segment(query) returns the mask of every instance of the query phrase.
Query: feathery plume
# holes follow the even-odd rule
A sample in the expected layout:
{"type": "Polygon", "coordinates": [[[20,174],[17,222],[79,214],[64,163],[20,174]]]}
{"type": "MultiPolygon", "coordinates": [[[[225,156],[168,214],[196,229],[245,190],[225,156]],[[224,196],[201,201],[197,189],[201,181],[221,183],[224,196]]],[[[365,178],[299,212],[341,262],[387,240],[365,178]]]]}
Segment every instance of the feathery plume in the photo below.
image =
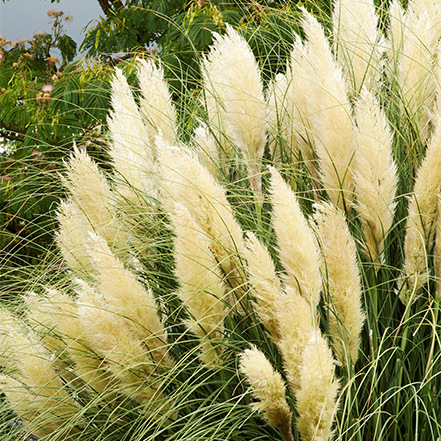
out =
{"type": "Polygon", "coordinates": [[[55,338],[64,343],[61,347],[75,364],[74,373],[86,383],[91,390],[99,394],[106,393],[113,379],[105,369],[105,361],[99,358],[98,355],[91,350],[86,338],[85,331],[78,317],[78,309],[73,299],[57,290],[49,289],[46,296],[29,304],[30,316],[35,324],[36,322],[46,328],[41,334],[51,328],[55,338]]]}
{"type": "Polygon", "coordinates": [[[85,330],[87,340],[94,351],[106,360],[106,369],[120,381],[122,386],[120,392],[143,405],[156,405],[154,401],[163,397],[159,389],[155,370],[157,363],[152,360],[141,341],[135,337],[127,325],[127,320],[112,311],[108,310],[103,300],[95,290],[84,283],[79,288],[80,297],[77,302],[80,321],[85,330]]]}
{"type": "Polygon", "coordinates": [[[105,177],[99,170],[97,165],[84,150],[74,146],[74,150],[70,157],[70,161],[65,163],[67,173],[63,180],[66,187],[70,194],[72,199],[78,206],[81,211],[87,215],[90,220],[91,225],[98,229],[102,226],[111,222],[111,215],[109,212],[110,188],[105,177]]]}
{"type": "Polygon", "coordinates": [[[318,185],[319,177],[314,162],[314,140],[310,123],[311,103],[310,97],[312,97],[310,65],[307,48],[299,36],[296,36],[290,58],[289,67],[287,74],[288,87],[286,93],[287,108],[288,116],[292,125],[292,133],[302,154],[302,158],[315,181],[314,184],[318,185]]]}
{"type": "Polygon", "coordinates": [[[405,304],[415,299],[419,290],[428,280],[429,275],[427,262],[428,258],[427,251],[432,247],[439,193],[441,186],[441,126],[438,125],[427,147],[426,155],[417,172],[414,187],[414,191],[409,202],[408,214],[404,246],[404,268],[398,286],[400,290],[400,299],[405,304]]]}
{"type": "MultiPolygon", "coordinates": [[[[111,101],[113,109],[108,120],[109,128],[112,140],[111,147],[109,152],[117,173],[121,177],[132,187],[151,196],[156,196],[156,186],[154,176],[155,155],[152,145],[152,141],[149,137],[147,129],[144,124],[130,88],[121,70],[116,68],[114,78],[111,83],[112,88],[111,101]]],[[[134,197],[133,190],[120,188],[120,190],[128,200],[134,200],[138,204],[138,198],[134,197]]]]}
{"type": "Polygon", "coordinates": [[[397,168],[392,155],[392,145],[393,137],[387,120],[377,101],[371,93],[363,89],[357,102],[355,110],[357,123],[356,132],[357,149],[356,149],[353,167],[356,199],[356,208],[359,213],[366,242],[365,253],[376,263],[384,248],[384,239],[387,235],[392,225],[396,203],[394,201],[398,183],[397,168]]]}
{"type": "Polygon", "coordinates": [[[308,78],[310,78],[309,93],[314,99],[308,101],[309,109],[308,119],[314,139],[315,150],[319,159],[321,177],[325,188],[333,204],[341,208],[350,209],[350,203],[353,198],[354,184],[352,174],[352,163],[355,150],[355,142],[351,116],[351,109],[341,68],[337,66],[322,27],[314,16],[304,10],[303,26],[307,40],[305,44],[306,49],[308,78]]]}
{"type": "Polygon", "coordinates": [[[84,275],[88,273],[91,269],[90,261],[88,256],[85,242],[87,241],[87,232],[91,227],[85,215],[79,210],[78,206],[69,199],[60,203],[57,214],[57,219],[60,227],[56,233],[56,241],[64,259],[72,270],[84,275]]]}
{"type": "MultiPolygon", "coordinates": [[[[433,108],[431,114],[432,135],[436,131],[436,127],[440,124],[441,120],[441,64],[436,62],[433,70],[435,77],[435,100],[433,108]]],[[[438,61],[441,56],[441,44],[438,44],[435,56],[438,61]]]]}
{"type": "Polygon", "coordinates": [[[382,70],[382,57],[385,45],[384,40],[378,28],[378,21],[373,0],[354,1],[350,0],[334,0],[333,25],[336,44],[336,57],[343,67],[352,91],[358,93],[363,85],[370,90],[378,88],[382,70]]]}
{"type": "Polygon", "coordinates": [[[291,425],[291,414],[290,409],[285,397],[285,386],[282,378],[279,372],[275,371],[271,364],[262,352],[254,346],[250,349],[246,349],[240,356],[240,370],[245,376],[251,387],[252,393],[259,401],[252,406],[262,413],[269,424],[279,429],[284,436],[285,441],[293,440],[291,425]]]}
{"type": "Polygon", "coordinates": [[[339,387],[339,383],[335,376],[335,367],[332,353],[325,340],[316,329],[313,333],[303,353],[303,360],[300,378],[300,388],[296,393],[298,417],[297,426],[301,436],[302,441],[327,441],[332,438],[332,422],[337,409],[337,400],[339,387]]]}
{"type": "Polygon", "coordinates": [[[161,365],[171,366],[172,362],[167,353],[166,342],[166,332],[163,324],[159,318],[152,291],[146,290],[131,271],[125,268],[122,262],[113,255],[104,239],[93,233],[89,233],[88,251],[97,273],[98,283],[97,288],[107,303],[109,310],[125,318],[127,327],[133,334],[138,339],[148,346],[155,361],[161,365]]]}
{"type": "Polygon", "coordinates": [[[2,377],[3,383],[7,386],[4,390],[11,403],[24,418],[35,424],[38,431],[48,434],[69,422],[69,432],[77,432],[79,428],[72,425],[72,421],[76,421],[77,406],[63,386],[62,380],[57,374],[52,364],[50,355],[33,332],[28,331],[8,313],[1,311],[1,323],[2,345],[7,351],[7,357],[2,357],[2,361],[7,363],[7,368],[11,371],[11,375],[2,377]]]}
{"type": "Polygon", "coordinates": [[[390,5],[389,14],[389,18],[390,24],[389,29],[388,38],[386,43],[388,47],[387,52],[388,59],[393,62],[393,70],[389,73],[394,73],[397,71],[397,67],[400,62],[403,50],[404,34],[404,30],[406,26],[406,21],[407,17],[401,4],[400,0],[392,0],[390,5]]]}
{"type": "Polygon", "coordinates": [[[208,366],[215,366],[219,363],[218,356],[212,342],[221,339],[223,335],[223,322],[226,315],[226,309],[224,305],[225,288],[222,282],[222,278],[216,261],[210,249],[210,240],[197,224],[194,218],[184,206],[176,204],[176,210],[173,219],[173,223],[176,236],[175,241],[175,257],[176,265],[175,272],[180,283],[179,296],[188,310],[190,317],[187,321],[188,328],[202,339],[202,359],[208,366]]]}
{"type": "Polygon", "coordinates": [[[334,208],[327,204],[316,205],[314,217],[317,223],[317,231],[324,260],[323,269],[327,283],[328,293],[327,307],[329,311],[329,331],[332,338],[334,348],[339,360],[346,366],[355,364],[358,358],[362,330],[365,320],[361,299],[362,295],[362,290],[360,274],[358,266],[355,243],[349,231],[344,214],[339,210],[334,208]]]}
{"type": "Polygon", "coordinates": [[[56,313],[46,296],[40,296],[33,292],[29,292],[24,298],[24,304],[27,308],[26,313],[27,322],[30,328],[38,337],[40,341],[47,351],[54,355],[54,367],[59,371],[64,370],[63,374],[65,373],[71,361],[66,351],[65,343],[62,337],[59,333],[56,325],[53,319],[52,315],[56,313]]]}
{"type": "Polygon", "coordinates": [[[246,245],[243,251],[247,262],[247,269],[249,276],[249,282],[252,288],[252,292],[256,300],[257,313],[260,320],[272,336],[274,342],[280,338],[277,315],[274,306],[281,296],[282,290],[281,284],[277,275],[274,263],[268,251],[260,242],[252,232],[248,232],[247,235],[246,245]]]}
{"type": "Polygon", "coordinates": [[[409,3],[403,35],[403,53],[399,60],[397,78],[403,101],[403,109],[414,123],[423,144],[427,139],[429,128],[430,113],[433,107],[435,96],[435,86],[436,80],[433,70],[435,63],[435,55],[438,41],[441,34],[441,7],[437,2],[421,0],[409,3]]]}
{"type": "Polygon", "coordinates": [[[220,175],[219,171],[220,171],[219,165],[220,157],[216,141],[210,132],[206,124],[201,122],[199,126],[195,129],[192,142],[194,148],[202,165],[206,167],[211,173],[216,180],[219,180],[220,175]]]}
{"type": "Polygon", "coordinates": [[[236,152],[235,147],[226,130],[227,122],[227,114],[225,106],[223,92],[224,88],[221,86],[224,82],[223,75],[224,71],[223,54],[218,50],[212,50],[209,58],[204,57],[201,69],[205,102],[205,106],[208,114],[209,122],[209,126],[213,131],[219,150],[220,163],[227,172],[228,168],[228,162],[235,156],[236,152]]]}
{"type": "Polygon", "coordinates": [[[271,199],[273,206],[273,225],[277,236],[280,258],[287,274],[283,278],[285,284],[299,291],[311,304],[315,308],[319,301],[321,288],[320,267],[320,256],[313,235],[296,197],[292,190],[276,169],[271,167],[271,199]]]}
{"type": "Polygon", "coordinates": [[[56,407],[52,401],[38,391],[37,392],[24,383],[6,375],[0,374],[0,389],[5,395],[11,406],[25,424],[25,428],[34,435],[42,439],[55,434],[58,439],[73,441],[78,439],[80,433],[80,429],[69,421],[69,415],[60,414],[55,411],[56,407]]]}
{"type": "Polygon", "coordinates": [[[222,123],[220,130],[225,129],[226,134],[237,146],[242,154],[246,164],[251,187],[261,196],[261,184],[260,169],[266,141],[266,106],[264,98],[262,81],[258,65],[250,48],[246,42],[232,27],[227,25],[226,34],[222,36],[215,34],[215,41],[207,58],[203,60],[203,71],[204,85],[207,103],[207,108],[211,121],[215,123],[218,118],[222,123]],[[218,117],[220,111],[223,115],[218,117]]]}
{"type": "Polygon", "coordinates": [[[156,67],[153,60],[138,59],[140,65],[138,71],[138,77],[142,94],[140,101],[140,111],[146,126],[148,133],[148,139],[153,140],[155,135],[159,133],[172,145],[177,144],[177,131],[176,114],[169,89],[164,77],[162,66],[156,67]]]}
{"type": "Polygon", "coordinates": [[[302,150],[302,152],[307,158],[312,157],[311,152],[311,148],[307,129],[309,128],[308,120],[309,114],[309,105],[311,93],[311,84],[310,71],[311,67],[308,58],[308,50],[307,45],[303,43],[300,37],[296,35],[293,47],[288,64],[289,68],[286,75],[287,79],[287,87],[286,96],[288,104],[288,113],[292,113],[292,123],[297,137],[297,141],[302,150]]]}
{"type": "Polygon", "coordinates": [[[278,327],[280,338],[276,343],[279,350],[282,356],[287,380],[291,390],[295,392],[300,388],[300,371],[302,364],[302,353],[310,337],[312,331],[316,325],[315,320],[316,310],[312,308],[308,301],[292,288],[286,288],[284,293],[280,297],[274,306],[276,315],[278,320],[278,327]]]}
{"type": "Polygon", "coordinates": [[[90,225],[89,229],[98,232],[109,244],[114,249],[122,252],[128,248],[127,239],[127,235],[116,218],[112,204],[113,197],[106,179],[96,164],[85,151],[79,149],[75,146],[69,162],[66,165],[67,173],[64,179],[65,185],[71,195],[71,199],[78,206],[78,210],[84,215],[90,225]]]}
{"type": "Polygon", "coordinates": [[[242,230],[235,219],[230,205],[226,197],[224,189],[216,182],[210,173],[199,161],[191,151],[183,146],[179,147],[171,147],[163,144],[158,147],[161,180],[162,186],[161,197],[166,209],[171,215],[174,211],[175,201],[186,207],[195,219],[197,223],[212,241],[211,248],[222,269],[230,278],[239,276],[234,260],[237,255],[243,248],[242,230]]]}

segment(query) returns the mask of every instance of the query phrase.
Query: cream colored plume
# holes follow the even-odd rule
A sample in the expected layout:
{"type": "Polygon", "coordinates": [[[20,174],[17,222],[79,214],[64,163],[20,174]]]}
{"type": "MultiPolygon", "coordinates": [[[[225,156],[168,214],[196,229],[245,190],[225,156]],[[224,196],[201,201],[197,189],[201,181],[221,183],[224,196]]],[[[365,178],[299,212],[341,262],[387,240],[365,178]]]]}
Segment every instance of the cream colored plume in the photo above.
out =
{"type": "Polygon", "coordinates": [[[44,333],[51,329],[58,341],[63,342],[61,356],[65,353],[75,364],[73,371],[79,377],[89,386],[91,390],[105,397],[113,379],[105,369],[105,362],[98,357],[96,353],[91,350],[86,338],[85,328],[81,323],[78,317],[78,309],[73,299],[57,290],[51,288],[45,296],[29,304],[30,316],[33,322],[46,327],[41,333],[44,342],[46,340],[44,333]]]}
{"type": "Polygon", "coordinates": [[[298,391],[300,384],[300,372],[302,364],[302,356],[305,346],[310,338],[311,332],[316,326],[316,309],[311,307],[310,303],[295,290],[291,288],[286,288],[284,294],[282,294],[274,306],[275,311],[278,321],[278,327],[280,338],[276,343],[283,359],[284,368],[290,389],[294,392],[298,391]]]}
{"type": "Polygon", "coordinates": [[[202,231],[192,215],[184,206],[176,204],[176,209],[173,219],[173,223],[175,234],[175,272],[180,284],[178,295],[188,310],[190,318],[186,321],[189,329],[202,339],[202,351],[201,358],[207,365],[212,366],[219,364],[219,355],[216,350],[215,345],[220,342],[223,336],[223,322],[227,312],[227,308],[225,304],[225,288],[219,266],[210,249],[211,239],[202,231]]]}
{"type": "Polygon", "coordinates": [[[298,291],[315,308],[319,302],[321,289],[320,264],[320,257],[314,237],[306,219],[301,210],[299,203],[295,194],[276,169],[271,167],[271,200],[273,207],[272,221],[278,242],[279,255],[286,272],[283,278],[284,283],[298,291]]]}
{"type": "Polygon", "coordinates": [[[206,167],[215,179],[219,181],[220,175],[220,157],[218,147],[216,141],[210,132],[206,124],[201,122],[199,126],[195,129],[192,141],[192,145],[195,150],[202,165],[206,167]]]}
{"type": "Polygon", "coordinates": [[[91,259],[96,269],[98,282],[97,288],[107,303],[109,310],[125,318],[126,327],[141,341],[150,349],[151,355],[158,364],[171,366],[172,362],[167,353],[166,340],[166,332],[163,324],[159,318],[154,298],[151,289],[147,289],[141,284],[130,270],[125,268],[123,263],[113,255],[107,244],[100,236],[90,233],[89,237],[88,250],[91,259]]]}
{"type": "Polygon", "coordinates": [[[74,146],[74,151],[66,165],[67,172],[64,180],[65,186],[71,195],[71,200],[78,206],[77,217],[79,212],[83,214],[83,220],[86,219],[90,226],[87,228],[101,234],[113,249],[122,253],[128,249],[127,234],[121,224],[118,220],[113,205],[113,197],[108,183],[103,173],[99,170],[98,166],[89,156],[86,152],[74,146]]]}
{"type": "MultiPolygon", "coordinates": [[[[241,153],[246,164],[251,187],[260,195],[261,191],[261,163],[266,141],[266,107],[260,70],[256,60],[250,48],[246,42],[232,27],[227,25],[226,34],[222,36],[215,34],[215,41],[207,58],[204,57],[202,71],[205,91],[207,110],[210,118],[211,126],[225,132],[226,137],[232,141],[241,153]]],[[[234,154],[222,132],[218,138],[223,139],[222,146],[230,158],[234,154]]]]}
{"type": "Polygon", "coordinates": [[[435,58],[438,41],[441,35],[441,5],[437,2],[426,0],[416,0],[410,2],[405,19],[405,25],[403,29],[403,53],[399,58],[397,79],[403,102],[403,110],[414,124],[422,144],[426,141],[429,130],[430,113],[434,105],[436,79],[434,74],[435,58]]]}
{"type": "Polygon", "coordinates": [[[195,219],[202,230],[211,240],[211,248],[224,272],[231,277],[238,277],[236,264],[237,260],[237,255],[243,248],[242,230],[235,219],[230,205],[226,197],[224,189],[217,183],[209,172],[189,149],[184,146],[176,147],[170,147],[166,144],[158,145],[158,149],[161,181],[162,185],[161,194],[161,199],[167,211],[173,215],[176,202],[186,207],[195,219]]]}
{"type": "Polygon", "coordinates": [[[426,155],[417,172],[414,187],[414,193],[410,196],[404,246],[404,265],[402,274],[399,280],[398,286],[401,301],[405,304],[415,299],[419,290],[428,280],[429,275],[427,250],[431,248],[433,242],[438,200],[441,186],[441,126],[438,125],[427,147],[426,155]]]}
{"type": "Polygon", "coordinates": [[[240,370],[245,376],[251,387],[251,393],[258,401],[252,406],[256,409],[261,412],[269,424],[279,429],[283,433],[285,441],[293,440],[291,425],[291,412],[285,397],[285,385],[279,372],[275,371],[271,364],[265,356],[257,347],[253,346],[251,349],[247,349],[240,355],[240,370]]]}
{"type": "Polygon", "coordinates": [[[151,412],[157,404],[156,400],[163,398],[153,375],[158,365],[152,358],[140,340],[134,336],[127,324],[127,320],[116,313],[108,309],[106,304],[100,296],[92,287],[82,284],[79,288],[78,313],[81,324],[84,328],[87,340],[93,350],[105,360],[108,371],[118,379],[121,384],[120,392],[141,404],[152,407],[146,409],[151,412]]]}
{"type": "Polygon", "coordinates": [[[8,313],[1,311],[0,315],[2,340],[2,363],[6,370],[11,372],[9,376],[2,376],[2,388],[12,405],[22,417],[31,423],[36,425],[38,431],[45,434],[57,431],[68,422],[73,433],[79,430],[75,425],[77,410],[77,406],[64,387],[52,364],[51,357],[35,334],[29,331],[8,313]]]}
{"type": "MultiPolygon", "coordinates": [[[[112,87],[111,101],[113,109],[108,119],[108,123],[112,140],[111,147],[109,152],[115,167],[116,178],[123,180],[136,190],[147,193],[147,195],[156,196],[156,189],[154,174],[155,155],[152,145],[152,141],[149,137],[147,129],[143,122],[142,117],[136,104],[131,90],[121,70],[116,68],[114,78],[111,83],[112,87]]],[[[133,190],[127,189],[123,196],[138,203],[138,199],[134,197],[133,190]]]]}
{"type": "Polygon", "coordinates": [[[359,214],[365,238],[365,254],[374,262],[378,264],[381,260],[384,247],[384,240],[392,225],[396,205],[395,198],[398,183],[397,168],[392,153],[393,136],[388,122],[378,102],[371,93],[364,89],[360,92],[360,97],[356,104],[355,111],[357,124],[356,133],[357,147],[353,166],[356,198],[356,208],[359,214]]]}
{"type": "Polygon", "coordinates": [[[23,428],[42,439],[62,439],[66,441],[73,441],[79,439],[81,429],[73,423],[79,423],[78,418],[74,419],[76,414],[67,414],[64,409],[60,409],[61,402],[58,396],[48,397],[41,393],[41,389],[35,389],[24,383],[6,375],[0,374],[0,389],[5,395],[7,400],[16,414],[20,417],[20,423],[25,423],[23,428]]]}
{"type": "Polygon", "coordinates": [[[34,292],[28,292],[23,300],[27,310],[26,318],[30,328],[39,338],[41,343],[49,352],[56,353],[57,357],[54,363],[56,363],[57,369],[61,366],[66,367],[66,361],[68,357],[65,351],[63,351],[65,345],[61,337],[57,332],[52,318],[50,313],[46,307],[45,297],[42,297],[34,292]]]}
{"type": "Polygon", "coordinates": [[[314,16],[304,10],[303,26],[307,40],[305,44],[307,68],[306,67],[309,80],[308,95],[315,98],[308,101],[308,120],[314,140],[315,150],[319,160],[320,172],[324,187],[334,205],[349,210],[353,196],[354,186],[352,172],[353,157],[355,150],[355,143],[354,132],[351,117],[351,109],[341,68],[336,64],[323,29],[314,16]]]}
{"type": "Polygon", "coordinates": [[[363,85],[370,90],[378,90],[379,83],[383,68],[382,58],[385,50],[385,42],[378,28],[378,20],[373,0],[335,0],[333,14],[333,25],[337,59],[343,67],[347,80],[353,93],[359,93],[363,85]]]}
{"type": "Polygon", "coordinates": [[[56,241],[64,259],[72,270],[80,274],[85,275],[92,270],[86,248],[87,234],[91,227],[84,213],[80,211],[77,205],[68,199],[60,202],[57,214],[57,219],[59,223],[59,227],[56,233],[56,241]]]}
{"type": "Polygon", "coordinates": [[[308,49],[298,35],[294,42],[293,50],[290,55],[289,68],[286,75],[287,77],[288,87],[286,93],[287,108],[292,126],[292,133],[301,152],[303,160],[306,164],[314,179],[318,178],[314,163],[314,141],[309,120],[311,109],[311,102],[310,98],[312,93],[311,68],[310,62],[308,58],[308,49]]]}
{"type": "Polygon", "coordinates": [[[323,257],[323,272],[328,292],[325,301],[329,315],[329,331],[335,352],[340,362],[346,366],[353,366],[358,358],[362,330],[364,325],[365,319],[362,303],[362,288],[359,268],[357,258],[355,242],[349,231],[344,214],[339,210],[334,208],[327,204],[317,205],[314,217],[317,223],[317,231],[323,257]]]}
{"type": "Polygon", "coordinates": [[[65,163],[66,169],[66,175],[63,180],[66,188],[69,192],[73,201],[77,204],[79,208],[88,218],[92,228],[98,230],[112,223],[113,217],[110,211],[111,191],[106,179],[99,169],[97,164],[92,160],[85,150],[80,149],[74,146],[74,151],[69,161],[65,163]]]}
{"type": "Polygon", "coordinates": [[[164,78],[164,73],[162,66],[156,67],[154,60],[138,59],[140,65],[138,71],[138,77],[142,94],[140,101],[140,111],[146,126],[148,133],[148,138],[153,140],[155,135],[159,133],[172,145],[177,144],[177,131],[176,112],[168,86],[164,78]]]}
{"type": "Polygon", "coordinates": [[[337,402],[339,387],[339,383],[335,376],[335,367],[331,349],[328,346],[325,340],[318,331],[314,331],[310,336],[310,340],[306,346],[302,356],[303,360],[300,377],[300,388],[296,393],[297,406],[296,406],[299,416],[297,422],[297,427],[300,433],[302,441],[329,441],[333,437],[332,425],[334,417],[338,407],[337,402]]]}
{"type": "Polygon", "coordinates": [[[406,14],[401,4],[401,0],[392,0],[390,4],[389,15],[389,19],[390,23],[389,28],[387,43],[388,48],[387,52],[388,58],[392,63],[390,74],[395,74],[401,57],[403,53],[404,35],[406,24],[406,14]]]}
{"type": "Polygon", "coordinates": [[[267,249],[257,238],[253,233],[248,231],[246,245],[244,249],[244,256],[247,262],[248,279],[252,289],[252,293],[256,300],[256,308],[259,319],[269,332],[275,342],[279,340],[280,336],[278,325],[278,319],[275,304],[280,298],[282,291],[281,284],[277,275],[274,263],[267,249]]]}
{"type": "MultiPolygon", "coordinates": [[[[440,124],[441,120],[441,63],[437,62],[434,67],[435,83],[435,101],[431,115],[431,129],[432,135],[436,131],[436,127],[440,124]]],[[[439,60],[441,56],[441,44],[438,44],[436,54],[435,56],[437,60],[439,60]]]]}

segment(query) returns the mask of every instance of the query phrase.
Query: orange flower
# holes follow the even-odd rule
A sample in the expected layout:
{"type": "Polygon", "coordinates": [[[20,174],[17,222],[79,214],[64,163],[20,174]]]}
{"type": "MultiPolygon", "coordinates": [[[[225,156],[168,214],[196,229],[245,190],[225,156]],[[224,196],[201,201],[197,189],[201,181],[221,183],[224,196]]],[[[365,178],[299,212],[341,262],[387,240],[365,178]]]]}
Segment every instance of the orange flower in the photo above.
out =
{"type": "Polygon", "coordinates": [[[47,61],[49,65],[53,65],[57,63],[59,63],[59,59],[58,58],[54,56],[49,56],[51,57],[46,58],[46,62],[47,61]]]}

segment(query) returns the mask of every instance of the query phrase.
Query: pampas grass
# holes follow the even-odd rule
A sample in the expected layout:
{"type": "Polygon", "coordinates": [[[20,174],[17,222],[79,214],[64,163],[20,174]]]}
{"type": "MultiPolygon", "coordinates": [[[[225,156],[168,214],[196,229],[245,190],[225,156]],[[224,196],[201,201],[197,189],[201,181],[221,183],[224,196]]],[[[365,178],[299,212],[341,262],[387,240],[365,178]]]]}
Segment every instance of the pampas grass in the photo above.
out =
{"type": "Polygon", "coordinates": [[[291,189],[276,170],[271,168],[271,199],[273,206],[273,223],[278,242],[279,253],[281,261],[286,271],[284,278],[284,283],[297,291],[315,308],[320,300],[321,280],[319,271],[320,259],[315,241],[311,230],[301,210],[300,205],[291,189]]]}
{"type": "Polygon", "coordinates": [[[254,405],[256,409],[263,413],[265,419],[273,426],[281,430],[286,440],[293,440],[293,436],[291,430],[291,414],[290,409],[285,397],[285,387],[281,375],[273,369],[271,365],[262,352],[255,347],[245,350],[240,359],[240,370],[243,372],[251,386],[253,395],[259,400],[254,405]]]}
{"type": "Polygon", "coordinates": [[[322,269],[323,278],[326,282],[327,297],[324,302],[329,311],[328,321],[329,325],[329,332],[333,342],[334,349],[340,362],[347,366],[357,362],[360,343],[360,339],[365,319],[361,299],[362,289],[359,270],[357,262],[356,246],[350,233],[344,216],[342,212],[325,204],[316,207],[316,211],[314,215],[317,225],[317,230],[324,261],[322,269]]]}
{"type": "Polygon", "coordinates": [[[410,0],[407,9],[395,1],[389,9],[374,8],[370,1],[336,1],[332,18],[301,11],[297,24],[280,21],[280,26],[303,27],[287,60],[278,60],[279,73],[264,72],[253,52],[257,36],[228,27],[201,61],[201,88],[182,92],[178,99],[170,94],[164,73],[168,67],[154,60],[135,61],[140,89],[132,87],[118,68],[112,82],[108,159],[103,168],[80,146],[67,158],[62,176],[67,198],[59,206],[56,249],[28,281],[26,292],[1,310],[0,339],[1,440],[83,441],[275,440],[294,441],[441,439],[441,389],[439,192],[441,187],[439,105],[429,93],[439,72],[437,57],[419,57],[430,32],[417,35],[437,14],[436,1],[410,0]],[[385,55],[382,39],[390,39],[385,55]]]}
{"type": "Polygon", "coordinates": [[[310,125],[316,153],[318,157],[320,173],[323,185],[333,203],[341,208],[350,209],[350,203],[353,198],[353,188],[352,165],[355,148],[355,143],[351,113],[346,83],[344,81],[342,69],[336,62],[322,27],[315,17],[305,12],[303,27],[306,35],[305,47],[306,51],[305,61],[307,64],[306,71],[308,75],[309,87],[307,92],[315,98],[308,106],[310,107],[308,119],[310,125]]]}
{"type": "Polygon", "coordinates": [[[209,55],[204,61],[204,80],[208,112],[212,121],[217,119],[222,122],[219,126],[219,130],[222,134],[219,139],[226,133],[228,137],[239,150],[246,164],[251,187],[259,195],[261,194],[260,171],[262,158],[266,141],[266,107],[263,92],[263,87],[259,69],[251,50],[243,38],[231,27],[227,27],[225,36],[216,35],[214,44],[209,55]]]}
{"type": "Polygon", "coordinates": [[[226,274],[235,277],[235,262],[237,252],[243,248],[243,237],[241,229],[234,217],[232,210],[225,194],[225,190],[217,183],[207,169],[203,166],[195,155],[184,146],[175,147],[162,143],[159,149],[159,171],[163,187],[160,196],[168,212],[172,213],[174,209],[174,203],[178,202],[188,209],[204,232],[210,237],[212,250],[226,274]]]}
{"type": "Polygon", "coordinates": [[[303,353],[303,363],[300,378],[300,389],[296,394],[299,417],[297,425],[303,441],[316,440],[324,441],[332,438],[332,424],[333,416],[336,411],[336,399],[338,394],[339,384],[334,375],[335,367],[331,351],[323,337],[316,333],[312,333],[311,337],[303,353]]]}
{"type": "Polygon", "coordinates": [[[164,73],[161,66],[157,67],[152,60],[139,59],[139,63],[138,76],[142,95],[139,109],[145,123],[147,130],[149,139],[153,140],[155,136],[159,133],[172,145],[176,144],[177,138],[177,129],[176,112],[168,86],[164,79],[164,73]]]}
{"type": "Polygon", "coordinates": [[[353,164],[356,200],[356,209],[360,216],[366,245],[365,252],[374,263],[379,259],[383,258],[384,242],[393,222],[396,203],[395,199],[398,183],[397,169],[392,152],[392,133],[388,122],[378,102],[373,95],[366,90],[362,90],[355,109],[357,126],[356,131],[357,147],[353,164]]]}
{"type": "Polygon", "coordinates": [[[382,71],[382,58],[385,47],[385,41],[378,27],[378,21],[373,0],[356,2],[348,0],[336,0],[334,4],[333,25],[337,56],[344,69],[350,89],[356,94],[360,92],[363,85],[370,90],[377,90],[382,71]]]}
{"type": "Polygon", "coordinates": [[[202,353],[201,357],[207,365],[215,365],[219,363],[218,356],[210,341],[222,338],[223,330],[223,322],[226,315],[225,298],[226,290],[220,270],[213,254],[210,249],[210,240],[197,224],[195,220],[185,207],[177,205],[173,220],[176,237],[175,241],[176,259],[176,274],[181,286],[177,294],[188,309],[190,317],[187,321],[187,327],[202,339],[202,353]]]}
{"type": "Polygon", "coordinates": [[[438,4],[428,1],[415,1],[410,4],[405,16],[402,37],[397,39],[402,41],[402,53],[399,58],[397,78],[403,100],[404,112],[409,113],[411,118],[414,123],[415,129],[423,143],[428,138],[430,114],[434,103],[435,80],[432,69],[435,65],[434,60],[438,40],[441,35],[441,10],[438,4]]]}
{"type": "Polygon", "coordinates": [[[428,260],[428,254],[433,244],[438,198],[441,185],[441,128],[439,124],[427,148],[426,155],[417,173],[414,186],[414,192],[409,203],[409,212],[404,246],[405,256],[400,297],[403,302],[413,301],[418,294],[421,287],[427,282],[429,277],[428,260]]]}
{"type": "Polygon", "coordinates": [[[112,88],[112,106],[113,110],[108,117],[108,124],[111,137],[111,147],[109,151],[114,167],[117,172],[116,178],[130,184],[120,187],[121,199],[129,201],[133,204],[139,204],[139,192],[144,193],[149,196],[156,196],[157,189],[152,174],[156,160],[153,140],[147,128],[125,77],[120,69],[116,69],[116,74],[111,84],[112,88]]]}
{"type": "Polygon", "coordinates": [[[249,276],[249,282],[251,286],[252,292],[256,300],[256,311],[262,323],[276,342],[280,337],[278,326],[278,314],[274,307],[280,299],[282,292],[282,286],[276,271],[275,265],[269,252],[253,233],[249,231],[244,252],[247,263],[247,269],[249,276]]]}

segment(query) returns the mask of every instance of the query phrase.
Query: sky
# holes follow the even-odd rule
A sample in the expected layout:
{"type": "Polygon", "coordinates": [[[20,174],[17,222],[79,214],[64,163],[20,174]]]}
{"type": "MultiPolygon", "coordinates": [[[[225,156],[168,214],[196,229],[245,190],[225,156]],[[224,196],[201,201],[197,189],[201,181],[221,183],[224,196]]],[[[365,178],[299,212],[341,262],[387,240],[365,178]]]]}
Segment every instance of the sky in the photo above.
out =
{"type": "Polygon", "coordinates": [[[71,37],[79,44],[83,41],[84,35],[81,30],[92,20],[100,18],[98,17],[103,14],[97,0],[62,0],[58,3],[51,3],[50,0],[10,0],[5,3],[0,0],[0,34],[13,42],[22,37],[26,39],[31,39],[34,32],[38,30],[49,32],[51,28],[47,12],[52,9],[59,11],[61,10],[72,15],[73,19],[65,25],[66,33],[71,37]]]}

